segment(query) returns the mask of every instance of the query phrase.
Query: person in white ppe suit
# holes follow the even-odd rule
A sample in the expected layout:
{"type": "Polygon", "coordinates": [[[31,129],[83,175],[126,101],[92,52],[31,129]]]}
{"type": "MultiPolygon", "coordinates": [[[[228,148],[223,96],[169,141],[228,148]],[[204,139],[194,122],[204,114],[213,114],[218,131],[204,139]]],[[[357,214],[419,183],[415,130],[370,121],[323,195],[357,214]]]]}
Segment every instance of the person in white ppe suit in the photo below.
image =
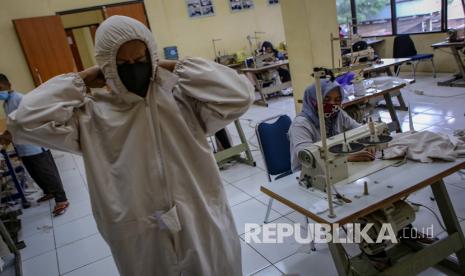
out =
{"type": "Polygon", "coordinates": [[[239,239],[215,161],[206,138],[242,115],[253,101],[253,89],[248,80],[227,67],[199,58],[189,58],[174,64],[163,62],[158,66],[157,48],[153,35],[142,23],[124,16],[112,16],[103,22],[96,32],[95,50],[98,66],[81,72],[62,75],[53,78],[26,95],[16,112],[9,116],[8,128],[17,142],[30,143],[83,155],[93,213],[100,233],[109,245],[120,274],[124,276],[148,275],[241,275],[241,255],[239,239]],[[88,88],[102,86],[105,82],[112,92],[87,93],[88,88]]]}

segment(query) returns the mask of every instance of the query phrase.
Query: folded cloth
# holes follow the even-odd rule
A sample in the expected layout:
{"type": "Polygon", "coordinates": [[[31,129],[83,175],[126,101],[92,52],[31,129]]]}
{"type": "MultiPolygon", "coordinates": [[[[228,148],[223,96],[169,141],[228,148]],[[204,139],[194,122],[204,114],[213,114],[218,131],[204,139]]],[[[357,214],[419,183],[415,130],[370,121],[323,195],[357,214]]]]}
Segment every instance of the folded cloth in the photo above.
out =
{"type": "Polygon", "coordinates": [[[409,159],[425,163],[429,163],[437,159],[445,161],[454,161],[459,157],[465,157],[465,142],[454,136],[443,133],[438,133],[427,131],[423,131],[419,132],[411,132],[401,133],[395,136],[389,144],[387,149],[384,150],[384,159],[392,159],[405,157],[409,159]]]}
{"type": "Polygon", "coordinates": [[[465,129],[458,129],[454,131],[454,136],[461,140],[461,141],[465,142],[465,129]]]}

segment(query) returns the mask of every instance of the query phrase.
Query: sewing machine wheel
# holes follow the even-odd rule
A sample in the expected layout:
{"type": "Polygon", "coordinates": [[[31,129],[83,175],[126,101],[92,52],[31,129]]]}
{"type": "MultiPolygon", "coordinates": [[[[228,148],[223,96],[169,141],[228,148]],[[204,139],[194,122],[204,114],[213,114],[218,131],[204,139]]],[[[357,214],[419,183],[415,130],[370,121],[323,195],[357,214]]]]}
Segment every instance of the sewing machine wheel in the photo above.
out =
{"type": "Polygon", "coordinates": [[[343,148],[343,144],[338,144],[333,146],[329,148],[329,152],[336,154],[346,154],[358,152],[364,149],[364,145],[359,143],[352,142],[350,143],[349,143],[351,150],[349,151],[344,151],[343,148]]]}
{"type": "Polygon", "coordinates": [[[368,43],[365,41],[362,40],[357,42],[352,45],[352,50],[355,52],[362,51],[368,49],[368,43]]]}
{"type": "Polygon", "coordinates": [[[362,144],[369,145],[384,144],[389,142],[393,139],[391,136],[385,135],[379,135],[378,138],[379,138],[379,142],[374,142],[370,141],[370,137],[368,136],[364,138],[357,140],[357,142],[362,144]]]}

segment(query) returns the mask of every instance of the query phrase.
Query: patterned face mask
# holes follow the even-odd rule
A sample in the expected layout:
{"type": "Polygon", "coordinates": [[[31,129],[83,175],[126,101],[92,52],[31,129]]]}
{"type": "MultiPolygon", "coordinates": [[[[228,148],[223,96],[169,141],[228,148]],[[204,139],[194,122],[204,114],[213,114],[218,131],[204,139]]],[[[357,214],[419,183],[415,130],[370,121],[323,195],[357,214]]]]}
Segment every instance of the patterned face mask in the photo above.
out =
{"type": "Polygon", "coordinates": [[[324,109],[323,107],[325,118],[329,118],[333,117],[337,115],[341,108],[339,105],[334,104],[324,103],[324,109]]]}

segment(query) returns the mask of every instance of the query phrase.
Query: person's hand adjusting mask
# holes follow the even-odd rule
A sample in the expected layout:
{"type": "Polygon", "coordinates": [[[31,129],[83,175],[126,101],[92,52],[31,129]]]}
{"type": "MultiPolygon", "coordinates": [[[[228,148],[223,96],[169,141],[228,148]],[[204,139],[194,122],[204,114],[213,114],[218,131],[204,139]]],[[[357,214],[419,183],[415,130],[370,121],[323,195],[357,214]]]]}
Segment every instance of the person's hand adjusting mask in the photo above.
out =
{"type": "Polygon", "coordinates": [[[95,66],[88,68],[78,73],[83,80],[85,84],[88,89],[88,93],[90,88],[101,88],[105,86],[106,85],[106,81],[104,76],[99,66],[95,66]]]}

